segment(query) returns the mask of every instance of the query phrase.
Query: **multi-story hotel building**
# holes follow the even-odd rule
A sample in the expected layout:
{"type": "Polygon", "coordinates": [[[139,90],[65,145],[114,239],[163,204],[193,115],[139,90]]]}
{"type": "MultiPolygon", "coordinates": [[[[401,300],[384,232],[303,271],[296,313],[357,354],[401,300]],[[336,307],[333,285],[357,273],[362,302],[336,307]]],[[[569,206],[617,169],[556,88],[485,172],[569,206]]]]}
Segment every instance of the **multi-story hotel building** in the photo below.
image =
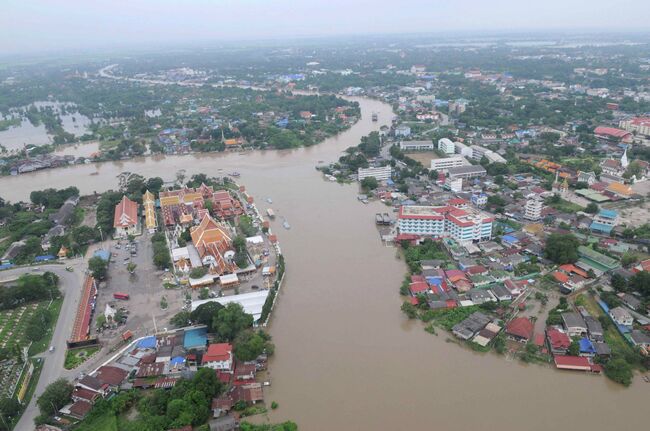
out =
{"type": "Polygon", "coordinates": [[[494,218],[490,215],[472,208],[461,209],[451,206],[402,206],[399,211],[398,222],[400,233],[439,237],[449,237],[460,242],[476,242],[490,240],[492,236],[492,229],[494,218]]]}

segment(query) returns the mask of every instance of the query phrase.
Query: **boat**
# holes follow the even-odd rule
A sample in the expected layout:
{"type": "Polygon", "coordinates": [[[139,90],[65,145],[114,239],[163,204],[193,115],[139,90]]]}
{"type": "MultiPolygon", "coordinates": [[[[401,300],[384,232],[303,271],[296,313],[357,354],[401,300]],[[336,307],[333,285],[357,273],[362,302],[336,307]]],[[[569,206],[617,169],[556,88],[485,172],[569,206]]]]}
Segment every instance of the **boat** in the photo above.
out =
{"type": "Polygon", "coordinates": [[[240,173],[235,171],[234,172],[227,174],[230,176],[235,177],[239,177],[240,175],[240,173]]]}
{"type": "Polygon", "coordinates": [[[283,223],[283,227],[288,230],[289,229],[291,228],[289,223],[285,220],[283,223]]]}
{"type": "Polygon", "coordinates": [[[92,176],[99,175],[99,172],[94,172],[89,174],[92,176]]]}
{"type": "Polygon", "coordinates": [[[274,211],[270,208],[269,207],[266,211],[267,215],[270,219],[274,219],[275,217],[274,211]]]}
{"type": "Polygon", "coordinates": [[[372,115],[372,121],[374,122],[378,121],[378,114],[375,112],[373,112],[372,115]]]}

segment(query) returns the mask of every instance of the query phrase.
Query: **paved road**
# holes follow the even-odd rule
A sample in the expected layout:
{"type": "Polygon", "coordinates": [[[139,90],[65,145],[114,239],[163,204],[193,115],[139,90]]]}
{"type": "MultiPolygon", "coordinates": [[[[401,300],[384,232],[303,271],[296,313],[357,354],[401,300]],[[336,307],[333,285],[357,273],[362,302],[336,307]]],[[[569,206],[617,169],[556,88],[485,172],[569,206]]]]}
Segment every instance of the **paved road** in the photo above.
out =
{"type": "Polygon", "coordinates": [[[73,374],[63,368],[66,349],[66,341],[69,337],[79,300],[84,267],[84,259],[70,260],[65,264],[74,267],[74,272],[67,272],[64,265],[39,265],[39,271],[34,271],[34,267],[18,268],[0,272],[0,281],[15,279],[24,273],[37,274],[50,271],[58,275],[60,280],[59,287],[64,296],[62,307],[52,338],[51,345],[55,346],[55,351],[51,353],[47,351],[37,356],[43,358],[45,362],[33,396],[27,408],[15,428],[16,431],[34,431],[34,419],[38,416],[39,411],[35,401],[47,385],[61,377],[69,377],[73,374]]]}

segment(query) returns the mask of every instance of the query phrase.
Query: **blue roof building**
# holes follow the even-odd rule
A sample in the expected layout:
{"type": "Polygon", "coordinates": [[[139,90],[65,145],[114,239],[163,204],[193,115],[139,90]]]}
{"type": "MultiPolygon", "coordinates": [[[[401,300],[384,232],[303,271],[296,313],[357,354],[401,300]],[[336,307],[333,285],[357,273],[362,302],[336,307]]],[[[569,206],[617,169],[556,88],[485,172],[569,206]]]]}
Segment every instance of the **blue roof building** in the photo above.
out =
{"type": "Polygon", "coordinates": [[[93,257],[99,257],[103,260],[105,261],[109,261],[110,259],[110,252],[107,250],[102,249],[98,249],[93,253],[93,257]]]}
{"type": "Polygon", "coordinates": [[[192,349],[196,349],[205,348],[207,343],[207,327],[197,328],[186,330],[184,336],[183,347],[187,350],[192,349]]]}
{"type": "Polygon", "coordinates": [[[36,256],[34,260],[36,262],[43,262],[52,260],[56,259],[56,257],[52,255],[42,255],[40,256],[36,256]]]}
{"type": "Polygon", "coordinates": [[[595,232],[606,234],[610,234],[613,229],[616,225],[618,220],[618,214],[615,210],[601,209],[597,215],[594,218],[590,226],[590,229],[595,232]]]}
{"type": "Polygon", "coordinates": [[[596,352],[594,347],[591,341],[587,338],[583,338],[579,340],[580,354],[582,356],[591,356],[595,355],[596,352]]]}
{"type": "Polygon", "coordinates": [[[175,367],[182,365],[185,363],[185,358],[180,356],[176,356],[178,357],[175,357],[170,360],[170,366],[175,367]]]}
{"type": "Polygon", "coordinates": [[[150,336],[145,338],[144,338],[137,343],[137,347],[141,349],[152,349],[156,347],[156,337],[154,336],[150,336]]]}

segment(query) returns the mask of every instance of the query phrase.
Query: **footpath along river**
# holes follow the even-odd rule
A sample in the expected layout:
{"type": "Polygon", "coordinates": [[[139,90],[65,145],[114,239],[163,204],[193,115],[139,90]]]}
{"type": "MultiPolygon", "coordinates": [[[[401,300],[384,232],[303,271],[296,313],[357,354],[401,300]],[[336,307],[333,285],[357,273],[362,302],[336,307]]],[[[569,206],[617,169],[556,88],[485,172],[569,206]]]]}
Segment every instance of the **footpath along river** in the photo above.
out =
{"type": "Polygon", "coordinates": [[[637,378],[627,390],[609,382],[606,378],[579,373],[561,372],[546,367],[510,362],[493,354],[479,354],[446,342],[447,335],[441,331],[437,337],[424,332],[420,324],[408,321],[400,311],[399,287],[405,270],[403,262],[395,258],[395,249],[383,247],[374,225],[374,214],[384,207],[376,203],[362,205],[356,200],[357,186],[326,182],[314,168],[318,161],[335,161],[344,149],[358,144],[361,137],[391,120],[391,106],[374,100],[358,98],[363,118],[349,130],[314,147],[295,150],[141,158],[129,161],[73,166],[0,179],[0,196],[8,201],[28,200],[30,191],[51,187],[60,188],[75,185],[84,193],[100,192],[117,187],[117,175],[125,171],[172,180],[179,169],[185,169],[188,177],[196,172],[216,176],[235,170],[243,174],[239,180],[254,195],[261,211],[267,207],[265,199],[271,196],[278,218],[272,225],[281,242],[289,269],[270,326],[277,352],[270,364],[272,385],[266,392],[267,400],[279,402],[279,409],[269,414],[274,421],[294,419],[303,431],[332,430],[538,430],[559,429],[586,430],[647,428],[650,385],[637,378]],[[291,225],[291,231],[280,227],[284,216],[291,225]],[[379,113],[379,122],[371,122],[372,111],[379,113]]]}

